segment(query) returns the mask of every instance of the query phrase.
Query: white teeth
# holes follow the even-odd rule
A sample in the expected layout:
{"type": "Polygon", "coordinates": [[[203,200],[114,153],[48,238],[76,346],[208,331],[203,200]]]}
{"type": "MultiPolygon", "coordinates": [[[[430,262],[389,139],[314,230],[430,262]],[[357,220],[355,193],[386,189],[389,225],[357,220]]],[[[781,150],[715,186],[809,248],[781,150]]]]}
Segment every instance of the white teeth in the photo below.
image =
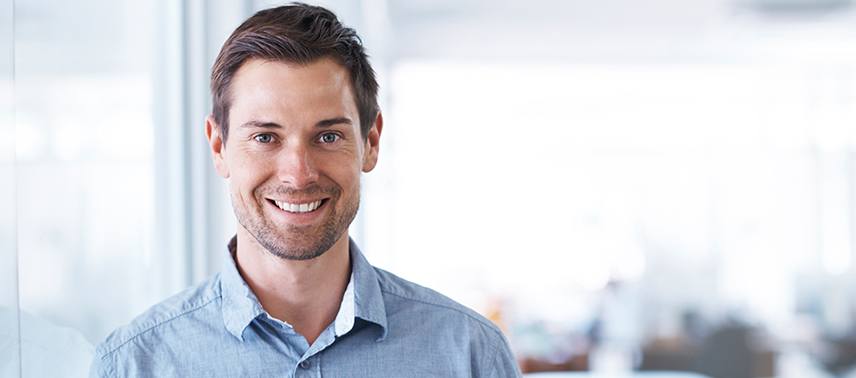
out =
{"type": "Polygon", "coordinates": [[[317,209],[321,205],[322,201],[320,200],[315,202],[299,204],[294,204],[282,201],[274,201],[279,208],[285,211],[296,213],[305,213],[313,211],[317,209]]]}

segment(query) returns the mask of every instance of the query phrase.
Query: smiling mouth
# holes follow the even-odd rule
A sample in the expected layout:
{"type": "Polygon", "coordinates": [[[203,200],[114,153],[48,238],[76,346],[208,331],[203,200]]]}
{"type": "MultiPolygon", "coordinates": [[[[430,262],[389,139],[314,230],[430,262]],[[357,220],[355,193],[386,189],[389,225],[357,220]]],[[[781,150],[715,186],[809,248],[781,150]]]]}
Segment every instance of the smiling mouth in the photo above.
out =
{"type": "Polygon", "coordinates": [[[327,199],[323,199],[311,202],[299,203],[290,203],[290,202],[267,199],[271,202],[276,206],[282,210],[290,213],[294,213],[298,214],[303,213],[308,213],[316,211],[319,208],[327,201],[327,199]]]}

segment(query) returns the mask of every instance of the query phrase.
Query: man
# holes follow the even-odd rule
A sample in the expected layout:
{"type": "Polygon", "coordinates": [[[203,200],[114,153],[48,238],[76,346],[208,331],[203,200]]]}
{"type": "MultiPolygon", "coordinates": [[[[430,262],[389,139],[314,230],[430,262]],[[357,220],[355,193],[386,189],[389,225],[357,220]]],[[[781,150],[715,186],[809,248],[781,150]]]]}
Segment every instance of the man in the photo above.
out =
{"type": "Polygon", "coordinates": [[[242,24],[226,41],[214,65],[211,81],[213,112],[204,125],[217,172],[227,180],[239,226],[220,274],[159,304],[108,337],[98,348],[91,376],[259,377],[312,376],[345,377],[520,376],[502,332],[483,317],[439,294],[371,266],[347,233],[359,205],[360,174],[374,169],[384,122],[376,103],[377,84],[358,36],[326,9],[299,3],[260,11],[242,24]]]}

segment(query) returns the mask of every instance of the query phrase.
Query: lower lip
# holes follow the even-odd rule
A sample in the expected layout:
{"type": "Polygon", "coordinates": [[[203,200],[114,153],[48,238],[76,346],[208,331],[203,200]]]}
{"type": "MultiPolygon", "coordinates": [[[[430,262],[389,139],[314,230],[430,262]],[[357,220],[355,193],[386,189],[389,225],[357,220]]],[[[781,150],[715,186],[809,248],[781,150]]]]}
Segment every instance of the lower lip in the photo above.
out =
{"type": "Polygon", "coordinates": [[[315,223],[322,215],[323,212],[326,211],[327,206],[330,201],[329,199],[324,199],[319,207],[313,211],[310,212],[300,213],[289,212],[281,209],[274,203],[270,200],[265,201],[272,209],[276,214],[278,218],[282,219],[286,223],[304,225],[315,223]]]}

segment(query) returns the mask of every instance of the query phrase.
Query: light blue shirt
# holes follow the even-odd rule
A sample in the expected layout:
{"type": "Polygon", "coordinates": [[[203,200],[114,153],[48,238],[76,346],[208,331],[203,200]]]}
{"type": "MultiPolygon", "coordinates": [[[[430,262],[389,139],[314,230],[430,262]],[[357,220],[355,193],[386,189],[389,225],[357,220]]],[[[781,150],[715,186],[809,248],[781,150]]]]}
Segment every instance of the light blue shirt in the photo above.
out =
{"type": "Polygon", "coordinates": [[[268,315],[239,273],[233,260],[234,240],[221,272],[205,282],[182,292],[154,306],[127,325],[113,332],[97,349],[90,375],[94,377],[439,377],[518,377],[520,373],[504,336],[496,326],[475,312],[434,291],[417,285],[370,265],[354,242],[350,242],[352,276],[336,318],[311,345],[289,325],[268,315]]]}

